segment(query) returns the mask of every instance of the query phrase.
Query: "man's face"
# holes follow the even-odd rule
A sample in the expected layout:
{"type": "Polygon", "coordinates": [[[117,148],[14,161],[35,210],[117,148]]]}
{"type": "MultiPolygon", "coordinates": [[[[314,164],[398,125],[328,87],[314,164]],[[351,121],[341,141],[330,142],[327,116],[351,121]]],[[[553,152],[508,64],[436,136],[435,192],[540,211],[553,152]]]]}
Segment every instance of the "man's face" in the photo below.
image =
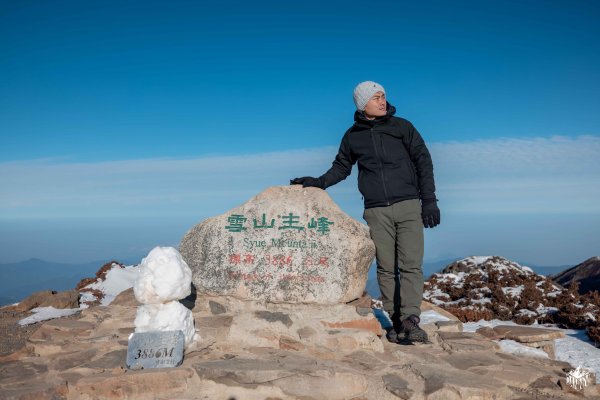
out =
{"type": "Polygon", "coordinates": [[[385,93],[378,91],[371,98],[367,103],[364,111],[367,116],[376,117],[382,116],[386,115],[387,110],[386,109],[386,100],[385,93]]]}

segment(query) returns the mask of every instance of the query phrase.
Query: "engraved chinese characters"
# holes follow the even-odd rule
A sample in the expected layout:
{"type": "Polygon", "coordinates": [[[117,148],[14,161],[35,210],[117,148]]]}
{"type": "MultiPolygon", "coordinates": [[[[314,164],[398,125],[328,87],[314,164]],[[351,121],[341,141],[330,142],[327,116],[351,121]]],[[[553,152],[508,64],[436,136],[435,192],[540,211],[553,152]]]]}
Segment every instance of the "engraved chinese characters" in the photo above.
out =
{"type": "Polygon", "coordinates": [[[219,216],[207,219],[190,230],[184,237],[180,245],[180,251],[193,273],[193,281],[199,292],[221,295],[231,295],[241,298],[279,302],[322,303],[328,304],[349,301],[361,295],[366,282],[368,268],[374,258],[374,246],[369,236],[367,227],[342,212],[325,191],[314,188],[302,188],[298,186],[270,187],[241,206],[219,216]]]}

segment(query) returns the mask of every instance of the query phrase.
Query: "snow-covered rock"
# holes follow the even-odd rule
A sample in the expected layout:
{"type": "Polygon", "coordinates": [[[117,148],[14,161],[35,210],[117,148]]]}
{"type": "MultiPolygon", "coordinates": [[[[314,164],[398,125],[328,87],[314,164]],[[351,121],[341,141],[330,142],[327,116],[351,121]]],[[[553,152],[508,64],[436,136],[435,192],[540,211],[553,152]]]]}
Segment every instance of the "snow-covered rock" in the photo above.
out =
{"type": "Polygon", "coordinates": [[[149,253],[141,262],[139,275],[134,283],[134,292],[137,300],[143,304],[160,304],[170,301],[182,299],[190,295],[191,291],[192,272],[177,250],[172,247],[154,247],[149,253]]]}
{"type": "Polygon", "coordinates": [[[190,310],[177,301],[171,301],[163,304],[148,304],[139,306],[136,313],[136,317],[134,322],[135,328],[135,332],[165,331],[182,330],[185,338],[186,345],[190,345],[195,338],[194,320],[190,310]]]}
{"type": "Polygon", "coordinates": [[[136,332],[183,330],[186,347],[190,346],[193,341],[199,338],[194,329],[194,320],[190,311],[178,301],[190,295],[191,291],[192,272],[177,250],[172,247],[154,247],[142,261],[138,276],[134,283],[133,288],[135,297],[142,305],[138,307],[134,323],[136,332]]]}
{"type": "Polygon", "coordinates": [[[94,302],[98,297],[101,305],[106,306],[110,304],[118,294],[129,288],[131,288],[139,273],[139,268],[136,266],[121,266],[115,263],[111,268],[106,270],[103,278],[99,278],[94,282],[80,289],[81,294],[80,303],[94,302]]]}
{"type": "Polygon", "coordinates": [[[579,329],[587,328],[591,339],[599,341],[598,322],[594,315],[600,314],[600,296],[589,293],[585,295],[579,295],[576,290],[563,288],[548,277],[536,274],[529,268],[499,256],[472,256],[457,261],[444,268],[441,273],[434,274],[425,282],[423,298],[458,316],[463,322],[497,318],[506,321],[511,320],[521,324],[544,323],[556,323],[566,327],[579,329]]]}

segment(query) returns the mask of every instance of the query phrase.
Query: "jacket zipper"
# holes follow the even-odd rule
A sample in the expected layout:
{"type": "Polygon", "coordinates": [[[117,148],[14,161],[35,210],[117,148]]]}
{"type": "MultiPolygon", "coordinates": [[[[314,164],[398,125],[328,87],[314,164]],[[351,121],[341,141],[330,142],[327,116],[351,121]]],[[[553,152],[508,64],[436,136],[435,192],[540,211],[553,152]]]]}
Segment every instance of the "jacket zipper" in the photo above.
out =
{"type": "MultiPolygon", "coordinates": [[[[371,130],[371,137],[375,151],[375,154],[379,164],[382,181],[385,200],[388,207],[390,204],[385,183],[385,179],[383,170],[383,166],[381,158],[379,157],[379,153],[377,149],[377,145],[374,136],[373,132],[373,128],[371,126],[370,132],[371,130]]],[[[383,145],[382,148],[383,150],[383,145]]]]}

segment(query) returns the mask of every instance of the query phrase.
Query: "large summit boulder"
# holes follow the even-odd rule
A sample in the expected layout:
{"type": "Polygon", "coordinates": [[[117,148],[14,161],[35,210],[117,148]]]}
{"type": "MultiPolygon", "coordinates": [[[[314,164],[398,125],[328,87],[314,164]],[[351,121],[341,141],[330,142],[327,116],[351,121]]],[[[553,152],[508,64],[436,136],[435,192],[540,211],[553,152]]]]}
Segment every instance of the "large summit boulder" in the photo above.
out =
{"type": "Polygon", "coordinates": [[[187,232],[181,242],[179,251],[193,272],[193,281],[198,292],[216,295],[230,295],[238,298],[274,302],[330,304],[347,302],[360,297],[365,287],[368,269],[374,259],[375,249],[366,226],[347,215],[338,207],[324,190],[293,185],[268,188],[242,205],[216,217],[208,218],[187,232]]]}

